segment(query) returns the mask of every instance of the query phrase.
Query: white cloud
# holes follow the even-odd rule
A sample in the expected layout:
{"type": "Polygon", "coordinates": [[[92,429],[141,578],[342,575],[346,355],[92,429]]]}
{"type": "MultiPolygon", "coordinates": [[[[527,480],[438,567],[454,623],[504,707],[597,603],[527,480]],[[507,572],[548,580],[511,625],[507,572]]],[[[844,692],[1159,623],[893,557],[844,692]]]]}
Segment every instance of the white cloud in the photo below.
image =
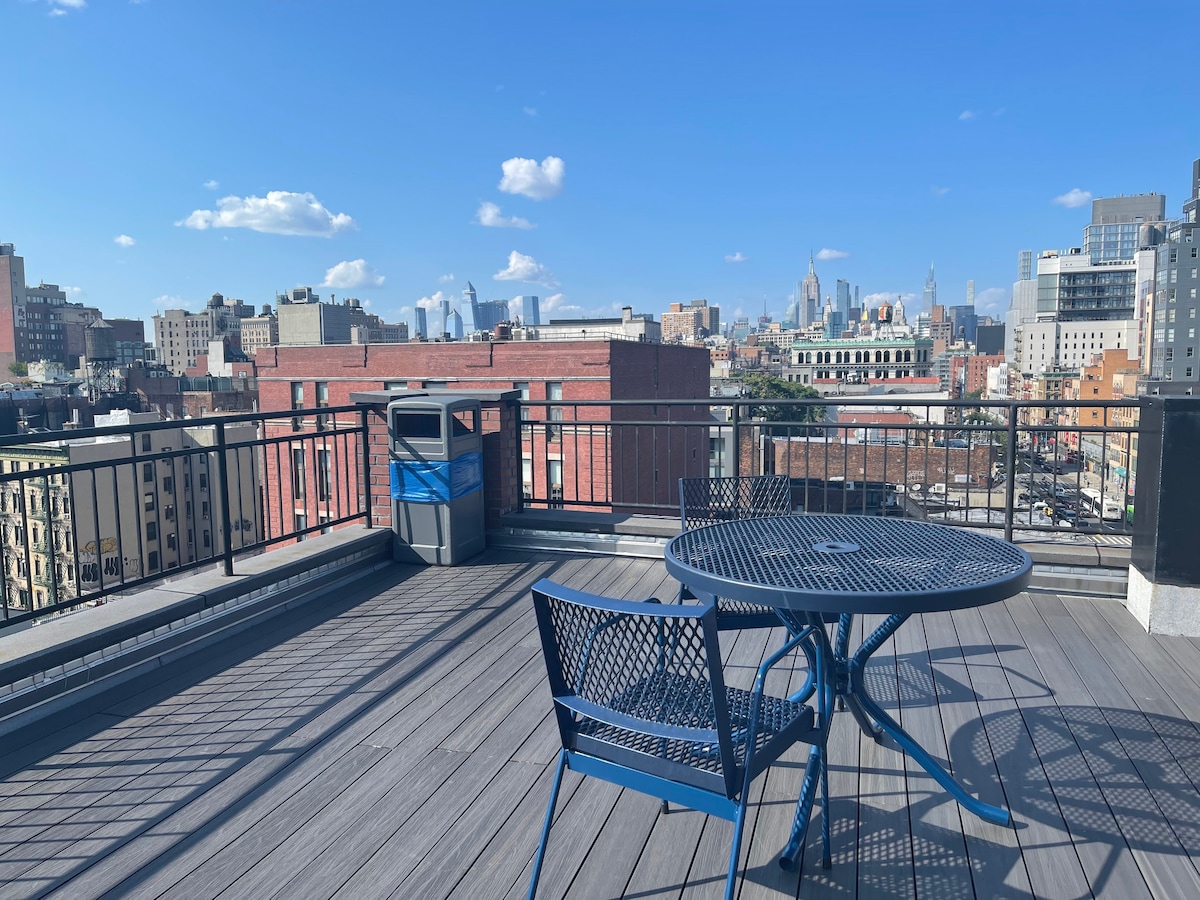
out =
{"type": "Polygon", "coordinates": [[[62,286],[61,289],[67,296],[73,300],[77,300],[85,295],[84,291],[81,287],[75,286],[62,286]]]}
{"type": "Polygon", "coordinates": [[[566,304],[567,299],[563,293],[559,292],[544,298],[539,301],[539,311],[544,313],[553,312],[561,312],[569,310],[577,310],[582,308],[566,304]]]}
{"type": "Polygon", "coordinates": [[[725,254],[724,259],[726,263],[741,263],[747,261],[749,258],[739,251],[732,254],[726,255],[725,254]]]}
{"type": "Polygon", "coordinates": [[[525,106],[527,107],[523,107],[523,111],[526,116],[533,117],[538,117],[538,110],[533,107],[525,106]]]}
{"type": "Polygon", "coordinates": [[[423,297],[417,301],[415,305],[419,308],[427,310],[440,310],[440,305],[443,300],[450,301],[453,307],[457,300],[453,295],[447,294],[440,290],[428,297],[423,297]]]}
{"type": "Polygon", "coordinates": [[[968,121],[974,119],[977,115],[976,111],[969,110],[965,110],[959,114],[958,119],[960,121],[968,121]]]}
{"type": "Polygon", "coordinates": [[[444,274],[438,277],[438,283],[444,283],[452,282],[456,279],[453,273],[447,273],[449,274],[444,274]]]}
{"type": "Polygon", "coordinates": [[[977,293],[975,297],[975,305],[977,310],[994,315],[1006,311],[1010,302],[1010,292],[1003,288],[989,288],[977,293]]]}
{"type": "Polygon", "coordinates": [[[828,248],[823,248],[816,253],[816,259],[824,261],[834,260],[848,258],[851,254],[846,251],[828,248]]]}
{"type": "Polygon", "coordinates": [[[207,180],[203,185],[204,188],[208,190],[217,190],[219,187],[219,182],[216,180],[207,180]]]}
{"type": "Polygon", "coordinates": [[[1068,208],[1077,208],[1085,205],[1091,201],[1092,197],[1092,193],[1076,188],[1075,188],[1068,192],[1057,196],[1053,199],[1052,203],[1068,208]]]}
{"type": "Polygon", "coordinates": [[[565,172],[565,165],[562,159],[549,155],[539,164],[536,160],[516,157],[507,160],[502,163],[503,176],[498,186],[502,192],[524,196],[537,200],[547,199],[561,194],[565,172]]]}
{"type": "Polygon", "coordinates": [[[134,238],[125,234],[121,234],[113,239],[115,244],[126,248],[134,246],[136,242],[134,238]]]}
{"type": "Polygon", "coordinates": [[[932,191],[934,195],[939,197],[944,196],[949,193],[951,189],[949,187],[939,186],[933,186],[932,191]]]}
{"type": "Polygon", "coordinates": [[[343,289],[351,289],[365,287],[381,287],[386,279],[377,273],[363,258],[351,261],[343,261],[326,270],[326,274],[322,286],[343,289]]]}
{"type": "Polygon", "coordinates": [[[508,280],[538,283],[550,289],[556,289],[559,285],[553,274],[531,256],[525,255],[514,250],[510,253],[507,267],[493,276],[494,280],[508,280]]]}
{"type": "Polygon", "coordinates": [[[86,8],[87,4],[86,0],[47,0],[51,8],[50,13],[51,16],[62,16],[67,14],[69,10],[81,10],[86,8]]]}
{"type": "Polygon", "coordinates": [[[524,218],[513,216],[506,217],[501,214],[501,208],[495,203],[484,201],[480,205],[476,215],[476,222],[486,227],[531,229],[535,226],[524,218]]]}
{"type": "Polygon", "coordinates": [[[164,309],[175,309],[186,308],[186,303],[182,297],[171,295],[160,295],[151,301],[154,307],[164,309]]]}
{"type": "Polygon", "coordinates": [[[265,198],[228,196],[218,200],[217,210],[195,210],[187,218],[175,224],[198,230],[212,228],[246,228],[263,233],[310,236],[328,236],[357,227],[353,219],[344,213],[332,214],[313,194],[282,191],[270,191],[265,198]]]}

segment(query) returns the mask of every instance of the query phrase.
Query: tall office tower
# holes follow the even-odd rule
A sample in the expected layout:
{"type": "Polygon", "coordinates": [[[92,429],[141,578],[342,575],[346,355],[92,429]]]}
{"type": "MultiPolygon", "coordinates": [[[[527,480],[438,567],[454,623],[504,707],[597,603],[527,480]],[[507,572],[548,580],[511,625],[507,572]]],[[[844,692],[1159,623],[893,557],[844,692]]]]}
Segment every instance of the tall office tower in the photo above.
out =
{"type": "Polygon", "coordinates": [[[441,333],[448,336],[450,332],[450,322],[449,320],[451,311],[449,299],[441,299],[439,303],[441,317],[442,329],[441,333]]]}
{"type": "Polygon", "coordinates": [[[1036,321],[1037,303],[1037,282],[1033,269],[1033,250],[1021,250],[1018,257],[1018,280],[1014,282],[1010,307],[1005,317],[1005,359],[1011,365],[1015,363],[1017,353],[1016,342],[1020,326],[1036,321]]]}
{"type": "Polygon", "coordinates": [[[1183,205],[1184,221],[1191,223],[1200,222],[1200,195],[1200,158],[1193,162],[1192,187],[1192,195],[1183,205]]]}
{"type": "Polygon", "coordinates": [[[933,308],[937,303],[937,290],[933,263],[931,262],[930,270],[926,279],[923,294],[923,307],[931,312],[933,308]]]}
{"type": "Polygon", "coordinates": [[[698,312],[700,328],[705,332],[704,336],[720,335],[720,310],[718,306],[709,306],[706,299],[690,300],[690,307],[698,312]]]}
{"type": "Polygon", "coordinates": [[[849,282],[839,278],[836,283],[836,302],[835,311],[840,314],[843,327],[850,321],[851,295],[849,282]]]}
{"type": "Polygon", "coordinates": [[[19,311],[23,316],[24,308],[25,275],[23,258],[15,254],[14,244],[8,243],[0,243],[0,370],[7,372],[10,365],[19,360],[15,323],[19,311]]]}
{"type": "Polygon", "coordinates": [[[477,302],[475,309],[474,331],[492,331],[498,323],[509,321],[510,317],[509,305],[507,301],[499,300],[477,302]]]}
{"type": "Polygon", "coordinates": [[[819,280],[815,274],[814,261],[810,252],[810,263],[808,273],[801,284],[800,305],[800,328],[806,328],[820,320],[820,289],[819,280]]]}
{"type": "Polygon", "coordinates": [[[796,282],[792,300],[787,309],[784,319],[784,328],[799,328],[801,319],[801,286],[800,282],[796,282]]]}
{"type": "Polygon", "coordinates": [[[1156,240],[1146,240],[1147,235],[1142,232],[1143,226],[1164,231],[1166,197],[1160,194],[1149,194],[1096,199],[1092,203],[1092,223],[1085,227],[1083,252],[1088,256],[1093,264],[1109,260],[1132,260],[1139,249],[1159,243],[1163,234],[1156,240]]]}
{"type": "Polygon", "coordinates": [[[1200,158],[1193,165],[1192,195],[1183,205],[1184,220],[1171,223],[1166,241],[1157,248],[1157,287],[1153,298],[1149,374],[1158,381],[1185,382],[1174,389],[1159,384],[1158,392],[1175,394],[1190,393],[1200,378],[1200,340],[1195,323],[1200,309],[1200,205],[1200,158]]]}
{"type": "Polygon", "coordinates": [[[452,340],[461,341],[464,336],[464,325],[462,315],[456,310],[452,310],[449,315],[446,330],[452,340]]]}
{"type": "Polygon", "coordinates": [[[469,333],[485,329],[478,322],[479,316],[477,292],[469,280],[462,296],[463,324],[465,330],[469,333]]]}
{"type": "Polygon", "coordinates": [[[426,340],[428,336],[427,315],[426,310],[422,307],[415,307],[414,312],[413,332],[416,338],[420,340],[426,340]]]}
{"type": "Polygon", "coordinates": [[[973,306],[975,302],[975,284],[974,280],[969,280],[967,284],[967,305],[973,306]]]}
{"type": "Polygon", "coordinates": [[[537,296],[522,296],[519,298],[520,302],[522,324],[536,326],[541,325],[537,296]]]}

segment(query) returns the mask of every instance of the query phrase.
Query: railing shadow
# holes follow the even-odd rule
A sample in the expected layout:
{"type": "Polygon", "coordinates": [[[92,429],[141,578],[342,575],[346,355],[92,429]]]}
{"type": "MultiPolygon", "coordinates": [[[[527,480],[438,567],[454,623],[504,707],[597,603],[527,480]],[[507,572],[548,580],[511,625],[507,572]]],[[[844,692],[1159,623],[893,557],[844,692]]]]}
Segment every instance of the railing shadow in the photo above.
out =
{"type": "MultiPolygon", "coordinates": [[[[468,618],[478,619],[472,628],[482,628],[524,599],[533,576],[555,572],[564,562],[530,561],[528,555],[495,550],[476,561],[477,565],[511,564],[513,569],[494,586],[460,603],[449,613],[410,617],[394,653],[350,667],[352,680],[332,692],[313,687],[308,702],[279,705],[225,738],[219,731],[238,716],[210,717],[226,702],[264,685],[226,681],[205,692],[209,712],[180,717],[163,706],[169,699],[205,684],[269,651],[348,616],[389,618],[387,609],[372,612],[365,608],[372,600],[397,589],[426,570],[422,567],[398,565],[322,604],[285,621],[277,619],[239,639],[236,647],[222,654],[182,659],[91,702],[90,725],[80,728],[78,708],[5,736],[5,746],[23,748],[0,759],[0,788],[6,795],[0,822],[6,829],[0,844],[0,880],[19,893],[39,894],[58,888],[164,821],[255,761],[274,756],[276,762],[253,774],[231,798],[172,836],[150,861],[142,861],[119,879],[122,892],[154,876],[187,849],[214,832],[272,788],[280,774],[421,675],[426,668],[456,650],[455,629],[468,618]],[[359,704],[348,701],[391,668],[422,651],[420,664],[359,704]],[[80,753],[80,744],[96,742],[96,754],[80,753]],[[85,819],[57,836],[62,821],[85,819]],[[151,802],[169,783],[168,802],[151,802]],[[151,790],[140,790],[136,778],[149,777],[151,790]],[[134,720],[149,711],[148,721],[140,726],[134,720]],[[102,811],[111,806],[113,821],[102,811]]],[[[328,660],[334,669],[344,660],[328,660]]]]}

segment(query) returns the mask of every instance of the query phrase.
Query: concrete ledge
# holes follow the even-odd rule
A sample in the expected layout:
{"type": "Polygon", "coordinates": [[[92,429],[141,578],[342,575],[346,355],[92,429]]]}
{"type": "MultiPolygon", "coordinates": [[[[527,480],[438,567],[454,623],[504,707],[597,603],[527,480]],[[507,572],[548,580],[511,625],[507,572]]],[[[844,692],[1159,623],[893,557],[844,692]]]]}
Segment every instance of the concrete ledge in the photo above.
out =
{"type": "Polygon", "coordinates": [[[1151,582],[1136,566],[1130,565],[1128,570],[1129,588],[1126,607],[1148,633],[1191,637],[1200,636],[1200,587],[1188,585],[1176,585],[1151,582]]]}
{"type": "Polygon", "coordinates": [[[0,731],[35,719],[62,705],[59,701],[78,702],[85,687],[97,691],[102,680],[108,687],[121,672],[126,677],[180,655],[194,651],[236,631],[325,594],[335,584],[349,582],[391,563],[391,530],[353,526],[239,562],[234,577],[205,572],[0,637],[0,731]]]}

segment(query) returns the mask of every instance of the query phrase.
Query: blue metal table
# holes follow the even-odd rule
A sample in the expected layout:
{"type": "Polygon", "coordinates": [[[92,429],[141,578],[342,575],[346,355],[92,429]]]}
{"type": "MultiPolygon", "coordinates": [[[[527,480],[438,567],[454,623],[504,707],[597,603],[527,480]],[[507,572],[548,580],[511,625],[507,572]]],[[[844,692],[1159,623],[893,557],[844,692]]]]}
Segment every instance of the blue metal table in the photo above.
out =
{"type": "Polygon", "coordinates": [[[809,514],[730,521],[685,532],[670,541],[665,550],[666,571],[700,597],[725,597],[773,606],[795,634],[802,630],[807,637],[803,647],[811,666],[807,697],[815,697],[818,733],[812,745],[790,838],[779,859],[784,868],[792,868],[801,849],[819,784],[822,797],[823,865],[830,866],[826,741],[835,707],[843,704],[866,734],[877,739],[886,732],[966,809],[988,821],[1007,826],[1011,820],[1007,810],[975,799],[864,690],[864,671],[869,658],[914,613],[952,610],[985,605],[1011,596],[1027,586],[1033,562],[1027,553],[1010,543],[971,530],[902,519],[846,515],[809,514]],[[886,618],[851,655],[848,647],[854,614],[884,614],[886,618]],[[836,620],[836,633],[831,640],[825,624],[836,620]]]}

